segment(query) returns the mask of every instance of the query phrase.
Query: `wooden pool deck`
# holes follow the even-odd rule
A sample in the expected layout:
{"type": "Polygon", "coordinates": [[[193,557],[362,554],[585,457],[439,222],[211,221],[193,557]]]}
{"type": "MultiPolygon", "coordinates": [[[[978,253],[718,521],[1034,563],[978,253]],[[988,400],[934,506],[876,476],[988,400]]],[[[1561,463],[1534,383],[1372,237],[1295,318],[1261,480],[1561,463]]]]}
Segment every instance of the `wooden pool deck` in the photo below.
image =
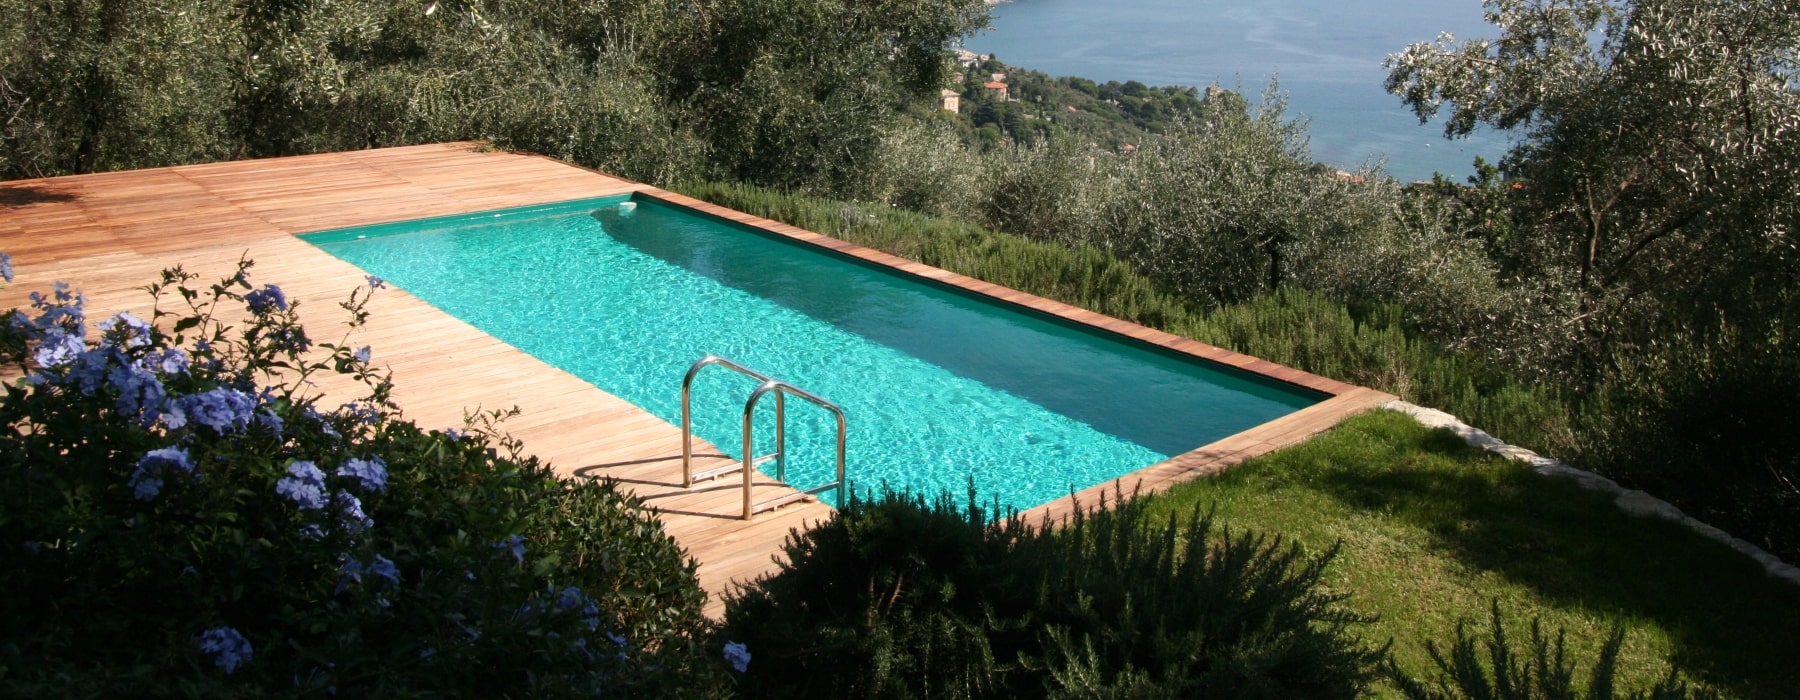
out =
{"type": "MultiPolygon", "coordinates": [[[[1308,438],[1350,415],[1393,399],[1386,394],[1322,378],[660,190],[540,157],[482,150],[478,144],[456,143],[42,179],[0,182],[0,251],[12,254],[18,279],[0,293],[0,310],[26,305],[26,295],[61,279],[87,294],[94,319],[128,310],[149,318],[148,297],[141,290],[160,270],[178,264],[208,280],[227,275],[241,256],[256,260],[252,281],[277,284],[300,304],[311,335],[324,339],[342,318],[336,304],[365,282],[365,273],[294,237],[317,230],[627,193],[663,199],[1080,322],[1325,392],[1333,398],[1273,422],[1213,443],[1122,478],[1116,487],[1150,493],[1308,438]]],[[[831,516],[828,506],[808,500],[742,522],[740,485],[736,477],[680,489],[680,429],[524,353],[398,289],[375,294],[370,322],[346,342],[373,347],[377,363],[391,368],[404,415],[425,427],[460,427],[466,411],[519,407],[523,413],[503,425],[533,453],[569,477],[611,477],[657,511],[667,530],[698,563],[701,585],[713,595],[707,612],[717,615],[731,583],[772,571],[787,533],[831,516]]],[[[1027,516],[1060,518],[1116,486],[1113,481],[1030,511],[1027,516]]],[[[755,497],[759,502],[791,491],[784,486],[758,474],[755,497]]],[[[724,462],[716,447],[696,441],[705,467],[724,462]]]]}

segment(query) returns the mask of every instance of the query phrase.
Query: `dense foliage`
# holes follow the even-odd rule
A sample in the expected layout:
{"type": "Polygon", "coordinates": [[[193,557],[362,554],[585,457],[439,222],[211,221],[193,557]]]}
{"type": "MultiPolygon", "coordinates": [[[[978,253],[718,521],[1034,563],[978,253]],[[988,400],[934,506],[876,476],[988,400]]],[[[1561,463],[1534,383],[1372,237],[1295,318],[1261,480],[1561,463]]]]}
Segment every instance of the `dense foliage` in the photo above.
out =
{"type": "MultiPolygon", "coordinates": [[[[0,694],[11,696],[353,695],[589,696],[600,691],[645,696],[711,696],[729,687],[719,649],[709,649],[694,568],[650,516],[605,484],[561,481],[484,422],[470,431],[426,431],[400,418],[369,349],[312,341],[298,321],[297,307],[275,286],[252,287],[244,261],[233,275],[196,289],[193,276],[174,268],[149,288],[158,305],[149,321],[124,313],[99,321],[87,318],[83,296],[60,286],[0,325],[0,361],[10,368],[0,405],[0,585],[0,694]],[[334,375],[363,389],[360,398],[333,408],[311,385],[334,375]]],[[[344,302],[355,327],[379,280],[344,302]]]]}
{"type": "Polygon", "coordinates": [[[702,174],[793,184],[851,181],[872,167],[871,150],[901,105],[940,88],[946,74],[944,44],[985,22],[985,5],[978,0],[577,0],[545,3],[504,0],[414,3],[395,0],[252,2],[6,0],[0,6],[0,177],[40,176],[482,137],[651,182],[702,174]]]}
{"type": "Polygon", "coordinates": [[[1568,386],[1594,402],[1583,437],[1590,463],[1664,495],[1787,556],[1800,555],[1800,466],[1794,458],[1795,391],[1800,388],[1800,346],[1793,330],[1800,317],[1800,250],[1794,239],[1800,213],[1800,16],[1788,2],[1693,0],[1488,0],[1487,16],[1501,31],[1499,38],[1417,44],[1390,59],[1389,87],[1424,119],[1449,106],[1446,133],[1455,137],[1483,123],[1521,136],[1500,169],[1515,183],[1483,199],[1501,204],[1506,215],[1470,229],[1517,297],[1532,335],[1505,344],[1522,370],[1568,386]]]}
{"type": "Polygon", "coordinates": [[[832,522],[791,537],[783,570],[756,582],[728,603],[726,633],[758,650],[755,664],[743,678],[747,695],[774,697],[1223,697],[1252,698],[1357,697],[1382,653],[1351,632],[1361,618],[1340,605],[1344,597],[1318,586],[1332,552],[1309,556],[1293,545],[1247,533],[1215,533],[1209,517],[1159,523],[1132,501],[1075,518],[1060,529],[1034,528],[1015,518],[989,524],[980,507],[892,494],[848,504],[832,522]]]}

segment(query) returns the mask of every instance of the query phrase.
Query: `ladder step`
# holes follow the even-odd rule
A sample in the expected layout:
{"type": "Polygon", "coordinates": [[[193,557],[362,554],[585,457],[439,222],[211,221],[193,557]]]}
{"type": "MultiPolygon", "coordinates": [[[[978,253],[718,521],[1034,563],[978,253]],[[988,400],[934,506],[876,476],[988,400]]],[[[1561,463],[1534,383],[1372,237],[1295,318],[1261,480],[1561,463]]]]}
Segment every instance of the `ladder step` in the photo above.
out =
{"type": "MultiPolygon", "coordinates": [[[[695,473],[692,477],[695,482],[714,479],[726,475],[738,473],[742,470],[742,463],[733,463],[695,473]]],[[[751,465],[753,469],[780,457],[779,453],[771,453],[753,458],[751,465]]]]}
{"type": "Polygon", "coordinates": [[[772,510],[796,502],[807,500],[816,500],[812,494],[804,492],[795,492],[757,504],[752,508],[752,513],[772,510]]]}
{"type": "Polygon", "coordinates": [[[696,482],[714,479],[723,476],[740,472],[742,468],[741,463],[733,463],[694,473],[691,479],[696,482]]]}

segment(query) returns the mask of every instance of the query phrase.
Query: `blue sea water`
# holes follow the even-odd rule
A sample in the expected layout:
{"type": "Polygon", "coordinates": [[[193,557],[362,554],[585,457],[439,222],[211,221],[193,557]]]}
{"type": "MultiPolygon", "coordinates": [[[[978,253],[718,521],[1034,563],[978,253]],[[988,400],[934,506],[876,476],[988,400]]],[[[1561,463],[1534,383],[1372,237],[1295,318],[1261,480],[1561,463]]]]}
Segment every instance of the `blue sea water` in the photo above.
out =
{"type": "MultiPolygon", "coordinates": [[[[310,234],[305,239],[480,329],[677,425],[681,378],[691,364],[707,353],[721,355],[835,401],[849,414],[848,473],[858,486],[962,494],[973,479],[983,498],[1021,509],[1044,503],[1313,404],[1318,395],[1129,343],[911,280],[679,209],[647,203],[624,215],[612,199],[310,234]]],[[[755,381],[712,367],[695,382],[696,433],[734,456],[741,456],[741,411],[755,381]]],[[[824,412],[795,399],[789,402],[789,483],[805,487],[830,481],[835,425],[824,412]]],[[[770,401],[762,401],[757,453],[771,450],[770,401]]]]}
{"type": "Polygon", "coordinates": [[[1242,87],[1252,99],[1273,76],[1288,95],[1288,114],[1309,117],[1312,158],[1348,169],[1384,156],[1388,173],[1404,181],[1427,178],[1441,171],[1459,181],[1470,172],[1476,155],[1495,161],[1507,148],[1505,137],[1488,131],[1455,142],[1443,138],[1441,124],[1424,125],[1383,88],[1383,59],[1411,43],[1428,42],[1446,30],[1461,39],[1497,35],[1497,30],[1483,21],[1480,0],[1032,0],[1017,0],[994,7],[992,28],[965,40],[965,49],[996,55],[1002,62],[1051,74],[1162,85],[1242,87]]]}

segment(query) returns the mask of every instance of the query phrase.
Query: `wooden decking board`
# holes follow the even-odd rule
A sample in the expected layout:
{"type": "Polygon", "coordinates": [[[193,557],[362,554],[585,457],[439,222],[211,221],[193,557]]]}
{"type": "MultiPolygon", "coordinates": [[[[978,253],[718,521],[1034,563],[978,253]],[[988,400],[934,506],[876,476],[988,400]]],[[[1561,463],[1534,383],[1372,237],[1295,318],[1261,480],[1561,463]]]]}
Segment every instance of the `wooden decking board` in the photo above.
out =
{"type": "MultiPolygon", "coordinates": [[[[0,309],[25,305],[25,294],[65,279],[88,294],[90,317],[100,319],[127,308],[147,318],[151,300],[139,290],[162,269],[180,263],[207,284],[229,273],[240,254],[256,260],[252,282],[280,284],[298,302],[315,341],[373,346],[376,363],[392,369],[405,415],[429,430],[462,426],[466,411],[520,407],[524,413],[500,425],[564,475],[609,479],[643,499],[698,564],[701,583],[712,594],[707,613],[722,614],[722,595],[738,582],[772,572],[788,532],[830,518],[831,509],[811,499],[742,522],[740,478],[733,474],[690,491],[680,488],[680,429],[506,344],[396,288],[378,291],[370,302],[371,322],[345,339],[339,302],[365,282],[364,273],[293,236],[317,230],[630,193],[696,209],[742,224],[1204,359],[1263,371],[1272,378],[1338,395],[1320,404],[1027,512],[1030,517],[1067,517],[1077,505],[1091,507],[1116,488],[1154,492],[1298,441],[1390,397],[776,222],[537,156],[480,151],[477,144],[453,143],[0,183],[0,191],[35,193],[22,206],[0,207],[0,251],[11,253],[20,279],[0,292],[0,309]]],[[[717,447],[695,439],[697,470],[728,462],[717,447]]],[[[792,491],[758,472],[752,497],[758,502],[792,491]]],[[[321,381],[329,403],[354,398],[350,382],[321,381]]]]}

